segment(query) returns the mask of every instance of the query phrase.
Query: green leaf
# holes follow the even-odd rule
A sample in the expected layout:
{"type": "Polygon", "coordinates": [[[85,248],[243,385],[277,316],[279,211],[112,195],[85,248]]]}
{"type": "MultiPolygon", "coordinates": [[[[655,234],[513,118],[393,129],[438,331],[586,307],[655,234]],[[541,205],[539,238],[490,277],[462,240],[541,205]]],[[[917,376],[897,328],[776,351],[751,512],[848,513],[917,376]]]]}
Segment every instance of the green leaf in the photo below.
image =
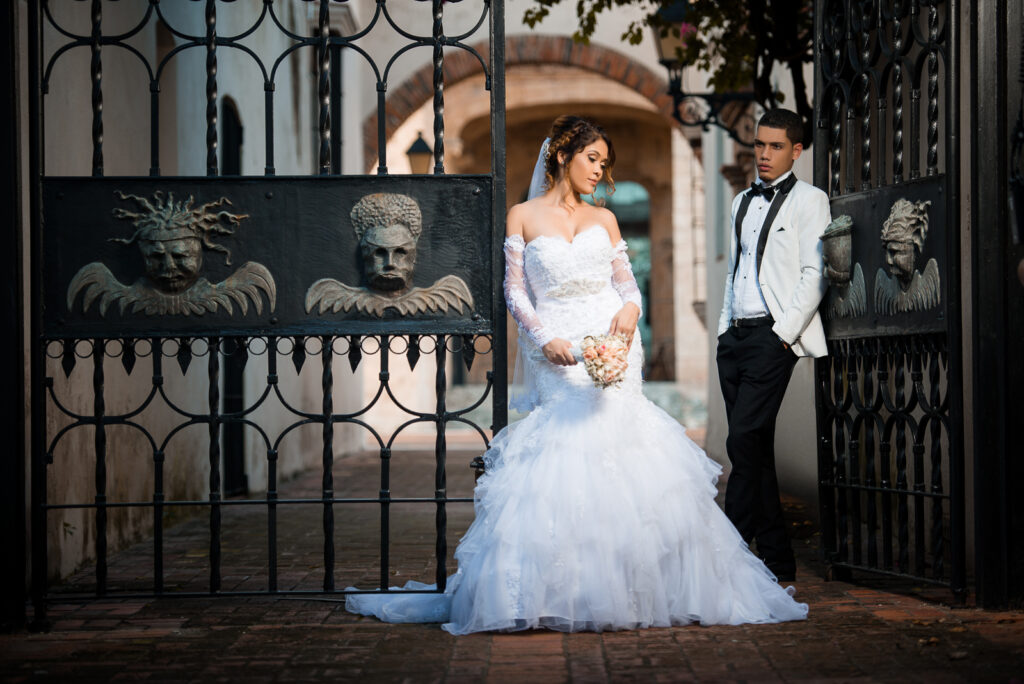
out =
{"type": "MultiPolygon", "coordinates": [[[[687,36],[685,48],[676,52],[683,63],[707,72],[709,86],[719,92],[747,90],[756,85],[760,104],[765,107],[782,102],[782,95],[765,87],[774,67],[795,69],[813,61],[813,0],[678,0],[688,2],[686,22],[696,30],[687,36]],[[755,7],[758,13],[750,15],[755,7]]],[[[575,0],[577,25],[572,34],[573,41],[589,45],[603,13],[616,8],[635,8],[642,17],[630,21],[620,36],[620,41],[633,45],[641,44],[647,31],[655,30],[664,35],[680,29],[661,18],[657,11],[674,5],[677,0],[575,0]]],[[[535,28],[548,16],[551,8],[562,4],[566,0],[528,0],[531,6],[524,11],[523,20],[528,27],[535,28]]],[[[794,108],[806,114],[811,110],[806,91],[796,92],[794,108]]]]}

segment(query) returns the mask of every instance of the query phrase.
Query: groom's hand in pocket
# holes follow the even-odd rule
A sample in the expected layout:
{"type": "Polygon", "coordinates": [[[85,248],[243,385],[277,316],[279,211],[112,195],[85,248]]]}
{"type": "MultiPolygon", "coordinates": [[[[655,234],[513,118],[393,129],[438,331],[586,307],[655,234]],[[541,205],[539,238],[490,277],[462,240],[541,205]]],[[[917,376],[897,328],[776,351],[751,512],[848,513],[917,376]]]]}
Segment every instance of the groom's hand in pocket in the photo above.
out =
{"type": "Polygon", "coordinates": [[[572,346],[570,342],[561,338],[554,338],[541,349],[548,361],[555,365],[568,366],[575,365],[577,362],[572,352],[572,346]]]}

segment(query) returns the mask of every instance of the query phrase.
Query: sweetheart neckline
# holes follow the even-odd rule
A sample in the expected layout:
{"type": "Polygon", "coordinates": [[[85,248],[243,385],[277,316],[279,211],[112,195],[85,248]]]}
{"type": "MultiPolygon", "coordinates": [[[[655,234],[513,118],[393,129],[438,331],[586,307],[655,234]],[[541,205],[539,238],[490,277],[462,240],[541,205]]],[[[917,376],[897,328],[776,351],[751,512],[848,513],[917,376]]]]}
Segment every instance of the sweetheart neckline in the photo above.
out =
{"type": "Polygon", "coordinates": [[[568,245],[573,245],[579,237],[598,228],[602,229],[610,245],[611,239],[606,230],[601,224],[596,224],[584,229],[573,235],[572,240],[567,240],[563,237],[556,235],[539,235],[529,241],[524,243],[524,249],[538,240],[546,238],[558,241],[568,245]]]}

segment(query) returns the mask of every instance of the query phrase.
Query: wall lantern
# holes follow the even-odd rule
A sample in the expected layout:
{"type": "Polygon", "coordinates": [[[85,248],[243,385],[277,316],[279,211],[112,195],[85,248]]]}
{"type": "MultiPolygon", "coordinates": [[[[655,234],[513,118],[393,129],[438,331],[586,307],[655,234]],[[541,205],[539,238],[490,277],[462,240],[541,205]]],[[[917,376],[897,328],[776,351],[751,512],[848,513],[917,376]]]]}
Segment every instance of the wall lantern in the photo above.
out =
{"type": "Polygon", "coordinates": [[[717,93],[688,93],[683,90],[682,77],[686,65],[678,58],[684,47],[684,31],[688,31],[690,25],[685,22],[689,4],[688,0],[681,0],[658,10],[658,15],[669,24],[666,35],[662,36],[659,27],[652,27],[660,63],[668,70],[669,92],[673,99],[673,116],[682,126],[699,126],[706,131],[712,124],[725,130],[734,141],[743,146],[752,147],[755,127],[749,106],[756,101],[753,92],[717,93]]]}
{"type": "Polygon", "coordinates": [[[410,165],[412,174],[428,174],[433,158],[433,151],[429,144],[423,139],[422,132],[418,132],[418,137],[406,152],[410,165]]]}

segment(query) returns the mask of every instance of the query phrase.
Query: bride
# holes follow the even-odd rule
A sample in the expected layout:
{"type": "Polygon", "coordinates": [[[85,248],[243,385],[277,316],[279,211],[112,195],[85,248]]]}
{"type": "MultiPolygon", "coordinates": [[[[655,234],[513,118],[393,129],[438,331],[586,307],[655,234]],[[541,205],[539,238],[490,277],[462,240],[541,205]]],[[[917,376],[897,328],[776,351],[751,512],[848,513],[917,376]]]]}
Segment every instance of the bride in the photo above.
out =
{"type": "MultiPolygon", "coordinates": [[[[797,603],[746,545],[714,501],[720,467],[703,453],[675,420],[647,400],[641,392],[642,349],[636,329],[642,302],[615,218],[610,211],[581,201],[603,179],[611,186],[615,154],[610,138],[596,123],[574,116],[562,116],[555,121],[537,163],[529,200],[512,208],[507,219],[505,301],[519,327],[521,388],[511,406],[531,414],[497,433],[484,457],[486,469],[475,490],[475,519],[454,553],[459,566],[441,594],[349,595],[346,609],[392,622],[442,622],[450,633],[545,628],[566,631],[630,629],[693,623],[710,624],[768,623],[806,618],[807,604],[797,603]],[[596,387],[577,358],[576,348],[584,336],[607,332],[632,335],[625,380],[605,390],[596,387]]],[[[428,589],[432,586],[410,581],[405,589],[428,589]]]]}

